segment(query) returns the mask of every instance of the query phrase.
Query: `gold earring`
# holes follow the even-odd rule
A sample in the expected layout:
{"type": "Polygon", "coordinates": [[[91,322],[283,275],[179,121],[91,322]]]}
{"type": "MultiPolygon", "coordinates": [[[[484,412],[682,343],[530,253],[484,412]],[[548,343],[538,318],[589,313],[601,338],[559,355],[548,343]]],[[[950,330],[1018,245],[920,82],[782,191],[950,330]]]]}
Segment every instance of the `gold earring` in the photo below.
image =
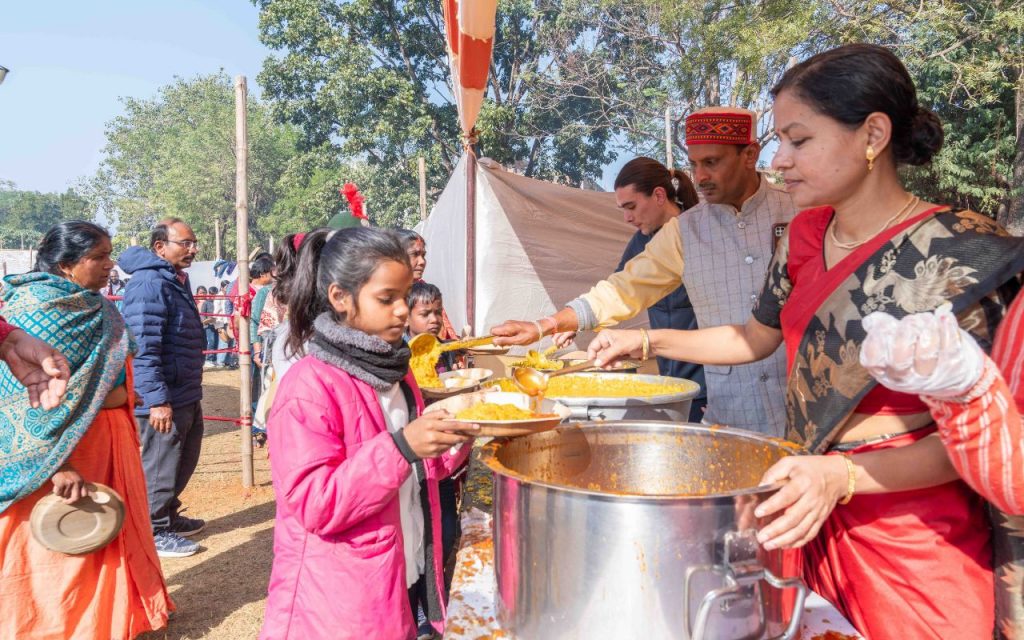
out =
{"type": "Polygon", "coordinates": [[[866,151],[866,157],[868,165],[868,172],[872,171],[874,166],[874,161],[876,157],[876,153],[872,145],[868,144],[866,151]]]}

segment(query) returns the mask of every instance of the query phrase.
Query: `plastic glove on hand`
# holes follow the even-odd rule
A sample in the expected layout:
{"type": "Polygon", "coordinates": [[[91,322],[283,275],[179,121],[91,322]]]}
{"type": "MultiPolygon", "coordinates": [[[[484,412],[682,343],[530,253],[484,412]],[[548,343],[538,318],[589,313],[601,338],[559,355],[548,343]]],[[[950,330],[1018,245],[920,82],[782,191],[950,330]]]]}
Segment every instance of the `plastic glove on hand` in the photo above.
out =
{"type": "Polygon", "coordinates": [[[976,384],[983,372],[986,356],[970,334],[961,329],[948,304],[933,311],[909,315],[899,320],[884,312],[875,312],[861,320],[867,336],[860,350],[860,362],[877,381],[888,388],[899,392],[943,398],[952,398],[964,395],[976,384]]]}

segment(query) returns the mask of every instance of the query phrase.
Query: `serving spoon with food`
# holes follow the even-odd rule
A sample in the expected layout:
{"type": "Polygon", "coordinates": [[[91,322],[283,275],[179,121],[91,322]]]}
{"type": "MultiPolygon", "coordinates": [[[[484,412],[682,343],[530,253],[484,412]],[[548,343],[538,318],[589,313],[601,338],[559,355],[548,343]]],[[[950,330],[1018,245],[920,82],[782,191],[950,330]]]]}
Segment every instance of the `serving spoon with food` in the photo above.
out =
{"type": "Polygon", "coordinates": [[[548,372],[543,372],[533,368],[525,367],[517,368],[513,375],[514,382],[523,392],[531,396],[541,395],[546,391],[550,378],[592,368],[596,365],[593,359],[579,364],[548,372]]]}

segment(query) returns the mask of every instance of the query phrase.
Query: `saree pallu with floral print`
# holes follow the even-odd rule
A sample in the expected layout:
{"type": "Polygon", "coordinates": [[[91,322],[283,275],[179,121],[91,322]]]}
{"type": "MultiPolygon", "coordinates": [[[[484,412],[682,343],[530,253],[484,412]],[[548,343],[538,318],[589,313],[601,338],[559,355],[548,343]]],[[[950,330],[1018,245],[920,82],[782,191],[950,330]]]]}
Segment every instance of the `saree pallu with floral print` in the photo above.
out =
{"type": "MultiPolygon", "coordinates": [[[[832,214],[830,209],[806,211],[795,219],[775,255],[754,314],[759,321],[782,330],[788,357],[787,401],[788,437],[818,454],[828,452],[845,423],[876,383],[859,364],[859,349],[865,336],[860,319],[878,309],[899,317],[951,303],[961,325],[988,349],[994,330],[1019,287],[1018,275],[1024,268],[1024,240],[1009,236],[990,220],[970,211],[930,210],[895,227],[861,247],[828,270],[805,268],[810,260],[822,261],[823,236],[832,214]]],[[[923,490],[856,496],[850,504],[836,506],[817,537],[805,547],[805,578],[812,587],[833,603],[869,638],[991,638],[994,617],[990,538],[981,499],[959,480],[923,490]]],[[[913,445],[934,429],[923,429],[850,450],[854,454],[913,445]]]]}
{"type": "MultiPolygon", "coordinates": [[[[860,321],[871,312],[884,311],[896,317],[933,310],[949,301],[962,326],[988,351],[995,329],[1020,287],[1019,275],[1024,269],[1024,239],[1011,236],[990,219],[971,211],[930,211],[902,223],[862,246],[827,271],[823,280],[804,284],[795,292],[787,270],[789,235],[782,239],[767,273],[765,286],[753,314],[762,323],[783,329],[789,365],[786,394],[788,421],[787,437],[816,453],[823,453],[866,394],[877,384],[859,362],[860,346],[866,336],[860,321]],[[782,313],[792,318],[787,322],[778,322],[782,313]]],[[[798,219],[788,233],[799,230],[798,219]]]]}

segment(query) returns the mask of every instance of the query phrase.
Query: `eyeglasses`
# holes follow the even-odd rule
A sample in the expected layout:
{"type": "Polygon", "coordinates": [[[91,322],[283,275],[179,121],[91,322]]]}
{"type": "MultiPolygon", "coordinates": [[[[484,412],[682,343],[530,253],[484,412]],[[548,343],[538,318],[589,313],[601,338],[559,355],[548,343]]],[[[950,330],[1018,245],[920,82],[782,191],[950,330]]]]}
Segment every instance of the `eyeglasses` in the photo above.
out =
{"type": "Polygon", "coordinates": [[[187,250],[198,249],[199,245],[198,241],[190,240],[181,241],[173,240],[168,239],[167,242],[177,244],[183,247],[187,250]]]}

